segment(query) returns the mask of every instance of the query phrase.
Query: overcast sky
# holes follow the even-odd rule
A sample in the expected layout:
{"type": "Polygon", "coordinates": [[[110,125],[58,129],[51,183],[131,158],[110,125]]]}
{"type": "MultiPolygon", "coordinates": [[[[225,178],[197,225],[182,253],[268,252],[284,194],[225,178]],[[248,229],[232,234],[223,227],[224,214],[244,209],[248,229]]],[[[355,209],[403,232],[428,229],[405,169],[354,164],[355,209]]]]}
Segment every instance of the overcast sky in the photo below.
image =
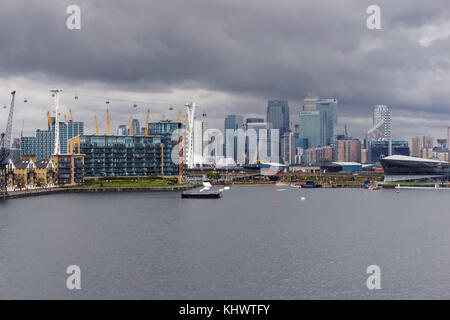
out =
{"type": "Polygon", "coordinates": [[[303,99],[309,91],[315,92],[322,98],[337,98],[339,102],[339,133],[346,123],[350,134],[360,137],[371,127],[371,112],[374,104],[389,104],[393,111],[393,133],[395,138],[410,138],[415,135],[445,136],[446,130],[440,127],[450,125],[450,6],[447,0],[416,1],[412,0],[379,1],[351,0],[276,0],[229,0],[223,1],[201,0],[98,0],[92,1],[66,0],[3,0],[0,5],[0,129],[4,130],[10,98],[10,90],[17,90],[17,101],[14,122],[14,136],[18,136],[24,122],[24,135],[34,134],[36,128],[46,128],[46,113],[51,107],[52,102],[49,90],[55,87],[65,90],[61,100],[63,114],[71,108],[75,119],[85,121],[87,132],[93,133],[95,113],[99,118],[101,130],[106,131],[105,100],[110,97],[112,125],[127,124],[130,114],[144,122],[147,107],[151,108],[151,119],[160,120],[164,114],[174,119],[185,101],[197,101],[199,117],[205,109],[210,126],[223,127],[223,118],[228,114],[265,117],[267,99],[287,99],[291,110],[291,120],[296,120],[303,99]],[[372,4],[380,5],[382,30],[368,30],[366,8],[372,4]],[[72,4],[81,6],[81,30],[67,30],[67,7],[72,4]],[[132,108],[135,100],[138,108],[132,108]]]}

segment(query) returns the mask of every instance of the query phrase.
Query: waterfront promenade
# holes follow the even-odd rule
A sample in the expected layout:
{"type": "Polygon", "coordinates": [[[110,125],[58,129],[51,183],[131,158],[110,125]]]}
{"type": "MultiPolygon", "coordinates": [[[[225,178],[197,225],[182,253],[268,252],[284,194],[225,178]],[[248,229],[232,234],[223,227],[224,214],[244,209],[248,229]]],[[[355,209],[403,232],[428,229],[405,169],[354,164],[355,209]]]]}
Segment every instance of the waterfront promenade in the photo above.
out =
{"type": "Polygon", "coordinates": [[[62,193],[88,193],[111,192],[154,192],[177,191],[183,191],[191,189],[197,186],[193,184],[186,184],[188,185],[166,186],[138,187],[105,187],[101,188],[73,187],[69,188],[65,187],[55,188],[30,189],[26,190],[15,191],[11,191],[6,195],[0,195],[0,200],[5,199],[9,199],[31,197],[43,195],[55,194],[62,193]]]}

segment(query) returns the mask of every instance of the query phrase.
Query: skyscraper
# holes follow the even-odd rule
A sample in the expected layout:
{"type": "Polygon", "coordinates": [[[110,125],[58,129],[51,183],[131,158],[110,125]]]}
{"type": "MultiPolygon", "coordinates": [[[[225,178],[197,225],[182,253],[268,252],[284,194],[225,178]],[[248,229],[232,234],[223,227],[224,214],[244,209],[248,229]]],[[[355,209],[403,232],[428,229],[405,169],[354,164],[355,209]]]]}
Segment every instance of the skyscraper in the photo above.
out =
{"type": "Polygon", "coordinates": [[[420,157],[421,153],[421,149],[423,148],[422,142],[423,142],[422,138],[418,136],[411,138],[411,146],[410,155],[414,157],[420,157]]]}
{"type": "Polygon", "coordinates": [[[249,123],[261,123],[265,122],[263,118],[246,118],[246,124],[249,123]]]}
{"type": "Polygon", "coordinates": [[[269,100],[267,108],[267,122],[272,124],[272,129],[278,129],[280,133],[280,136],[291,129],[289,127],[290,123],[289,108],[287,101],[279,100],[269,100]]]}
{"type": "Polygon", "coordinates": [[[226,135],[227,130],[231,130],[235,131],[238,129],[243,129],[244,124],[244,120],[243,116],[237,115],[229,115],[225,118],[224,129],[224,156],[233,159],[236,163],[237,159],[237,137],[235,134],[233,137],[234,145],[233,143],[233,148],[227,151],[226,147],[230,142],[231,141],[227,141],[227,133],[226,135]]]}
{"type": "MultiPolygon", "coordinates": [[[[275,145],[272,146],[273,137],[271,132],[272,124],[267,122],[259,123],[248,123],[247,126],[246,137],[246,163],[254,164],[260,161],[279,162],[280,151],[279,136],[277,136],[278,144],[278,152],[271,152],[275,149],[275,145]]],[[[239,160],[241,155],[238,155],[238,162],[239,160]]]]}
{"type": "Polygon", "coordinates": [[[295,136],[293,132],[287,132],[285,133],[284,133],[281,139],[282,161],[287,164],[290,165],[295,163],[296,150],[295,145],[295,136]]]}
{"type": "Polygon", "coordinates": [[[337,118],[337,99],[318,99],[316,102],[317,111],[321,112],[321,114],[324,119],[325,123],[323,135],[325,140],[323,144],[327,145],[331,144],[336,134],[337,118]]]}
{"type": "Polygon", "coordinates": [[[433,139],[434,141],[433,137],[429,136],[423,136],[423,140],[422,144],[423,148],[432,148],[433,146],[433,139]]]}
{"type": "Polygon", "coordinates": [[[300,128],[299,137],[297,145],[305,147],[312,148],[329,145],[334,141],[336,135],[337,117],[337,99],[321,99],[314,93],[308,93],[307,97],[304,99],[303,110],[300,114],[300,122],[299,124],[300,128]]]}
{"type": "Polygon", "coordinates": [[[239,115],[228,115],[225,119],[224,127],[226,131],[228,129],[233,129],[235,130],[239,128],[242,128],[244,123],[244,119],[243,116],[239,115]]]}
{"type": "Polygon", "coordinates": [[[367,133],[369,141],[391,141],[391,122],[392,114],[391,110],[389,106],[383,105],[375,105],[373,111],[373,125],[371,129],[367,133]]]}
{"type": "Polygon", "coordinates": [[[314,148],[319,147],[324,145],[324,122],[320,111],[301,111],[299,114],[299,135],[302,145],[305,149],[308,148],[314,148]]]}
{"type": "Polygon", "coordinates": [[[304,105],[303,103],[302,111],[316,111],[316,103],[319,98],[315,93],[311,92],[309,92],[304,100],[304,105]]]}

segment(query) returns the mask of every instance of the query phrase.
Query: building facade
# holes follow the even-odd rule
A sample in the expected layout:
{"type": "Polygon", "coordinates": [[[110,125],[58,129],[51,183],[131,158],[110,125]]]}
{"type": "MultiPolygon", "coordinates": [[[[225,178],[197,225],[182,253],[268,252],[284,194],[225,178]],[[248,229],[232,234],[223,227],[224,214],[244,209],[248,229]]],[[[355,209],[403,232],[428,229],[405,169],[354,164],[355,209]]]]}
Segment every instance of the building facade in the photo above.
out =
{"type": "Polygon", "coordinates": [[[69,140],[69,150],[71,154],[80,154],[84,155],[84,173],[86,177],[109,176],[137,176],[160,175],[176,175],[180,174],[179,149],[178,141],[169,140],[169,135],[129,136],[82,135],[69,140]]]}
{"type": "Polygon", "coordinates": [[[323,131],[321,134],[323,137],[323,145],[330,145],[333,141],[335,137],[336,133],[337,119],[337,109],[338,103],[337,99],[318,99],[316,102],[316,108],[321,114],[322,119],[323,123],[323,131]]]}
{"type": "MultiPolygon", "coordinates": [[[[35,155],[37,160],[48,159],[53,156],[55,139],[54,140],[55,132],[55,124],[54,122],[55,118],[52,118],[52,125],[48,124],[48,129],[46,130],[37,129],[35,137],[21,137],[21,156],[28,155],[35,155]]],[[[61,155],[67,153],[68,140],[79,135],[84,134],[84,122],[79,122],[70,121],[66,122],[60,122],[59,126],[60,146],[61,155]]]]}
{"type": "Polygon", "coordinates": [[[327,146],[315,148],[312,148],[305,151],[305,158],[304,160],[306,165],[313,165],[329,163],[334,161],[334,145],[330,145],[332,146],[327,146]]]}
{"type": "Polygon", "coordinates": [[[270,123],[273,129],[278,129],[280,133],[280,137],[284,133],[290,130],[290,119],[288,102],[283,100],[269,100],[267,108],[267,122],[270,123]]]}
{"type": "Polygon", "coordinates": [[[227,143],[227,133],[226,135],[227,130],[232,130],[235,132],[239,129],[244,129],[244,120],[243,116],[237,115],[229,115],[225,118],[224,125],[224,133],[225,131],[224,140],[224,156],[231,159],[236,163],[238,159],[237,140],[237,136],[233,135],[232,139],[234,139],[232,145],[229,140],[227,143]],[[234,146],[228,150],[226,149],[227,144],[234,146]]]}
{"type": "Polygon", "coordinates": [[[392,117],[392,113],[390,107],[386,105],[375,105],[373,111],[373,125],[371,129],[367,133],[367,137],[369,141],[391,141],[391,131],[392,127],[391,125],[392,117]]]}
{"type": "Polygon", "coordinates": [[[301,147],[305,148],[315,148],[323,146],[325,141],[324,132],[324,119],[319,111],[301,111],[299,114],[299,142],[301,147]]]}
{"type": "Polygon", "coordinates": [[[292,132],[285,132],[281,138],[282,161],[286,164],[290,165],[296,163],[296,155],[295,134],[292,132]]]}
{"type": "Polygon", "coordinates": [[[341,162],[352,162],[361,163],[361,141],[357,139],[350,139],[348,140],[336,140],[336,155],[335,160],[341,162]]]}

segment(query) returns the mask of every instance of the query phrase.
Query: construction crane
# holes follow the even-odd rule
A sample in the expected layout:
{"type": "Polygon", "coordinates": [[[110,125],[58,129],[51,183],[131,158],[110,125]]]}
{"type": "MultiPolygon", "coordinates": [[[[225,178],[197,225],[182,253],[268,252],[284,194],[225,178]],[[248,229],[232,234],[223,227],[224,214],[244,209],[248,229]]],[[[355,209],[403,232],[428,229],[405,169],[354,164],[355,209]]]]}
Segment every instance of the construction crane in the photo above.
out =
{"type": "Polygon", "coordinates": [[[7,194],[7,187],[9,178],[9,174],[7,168],[8,162],[8,158],[10,154],[10,150],[11,146],[10,145],[12,128],[14,109],[15,96],[16,90],[10,93],[12,94],[11,100],[11,104],[8,118],[5,132],[1,134],[0,139],[0,194],[7,194]]]}
{"type": "Polygon", "coordinates": [[[130,116],[129,132],[129,136],[132,136],[132,116],[130,116]]]}
{"type": "Polygon", "coordinates": [[[48,111],[47,114],[48,121],[50,129],[50,131],[53,123],[52,117],[51,119],[50,111],[48,111]]]}
{"type": "Polygon", "coordinates": [[[7,159],[9,155],[10,151],[10,146],[11,136],[13,117],[14,109],[15,95],[16,91],[11,92],[11,96],[12,94],[10,109],[5,132],[1,134],[0,147],[0,165],[2,166],[7,164],[7,159]]]}
{"type": "Polygon", "coordinates": [[[146,137],[149,133],[149,121],[150,107],[147,111],[147,113],[145,125],[145,130],[144,134],[146,137]]]}
{"type": "Polygon", "coordinates": [[[96,131],[96,135],[99,135],[99,130],[98,121],[96,115],[94,116],[96,131]]]}
{"type": "Polygon", "coordinates": [[[106,111],[107,115],[107,135],[109,136],[111,135],[110,124],[109,110],[107,107],[106,111]]]}
{"type": "Polygon", "coordinates": [[[69,109],[70,118],[73,123],[73,118],[72,111],[73,110],[69,109]]]}

